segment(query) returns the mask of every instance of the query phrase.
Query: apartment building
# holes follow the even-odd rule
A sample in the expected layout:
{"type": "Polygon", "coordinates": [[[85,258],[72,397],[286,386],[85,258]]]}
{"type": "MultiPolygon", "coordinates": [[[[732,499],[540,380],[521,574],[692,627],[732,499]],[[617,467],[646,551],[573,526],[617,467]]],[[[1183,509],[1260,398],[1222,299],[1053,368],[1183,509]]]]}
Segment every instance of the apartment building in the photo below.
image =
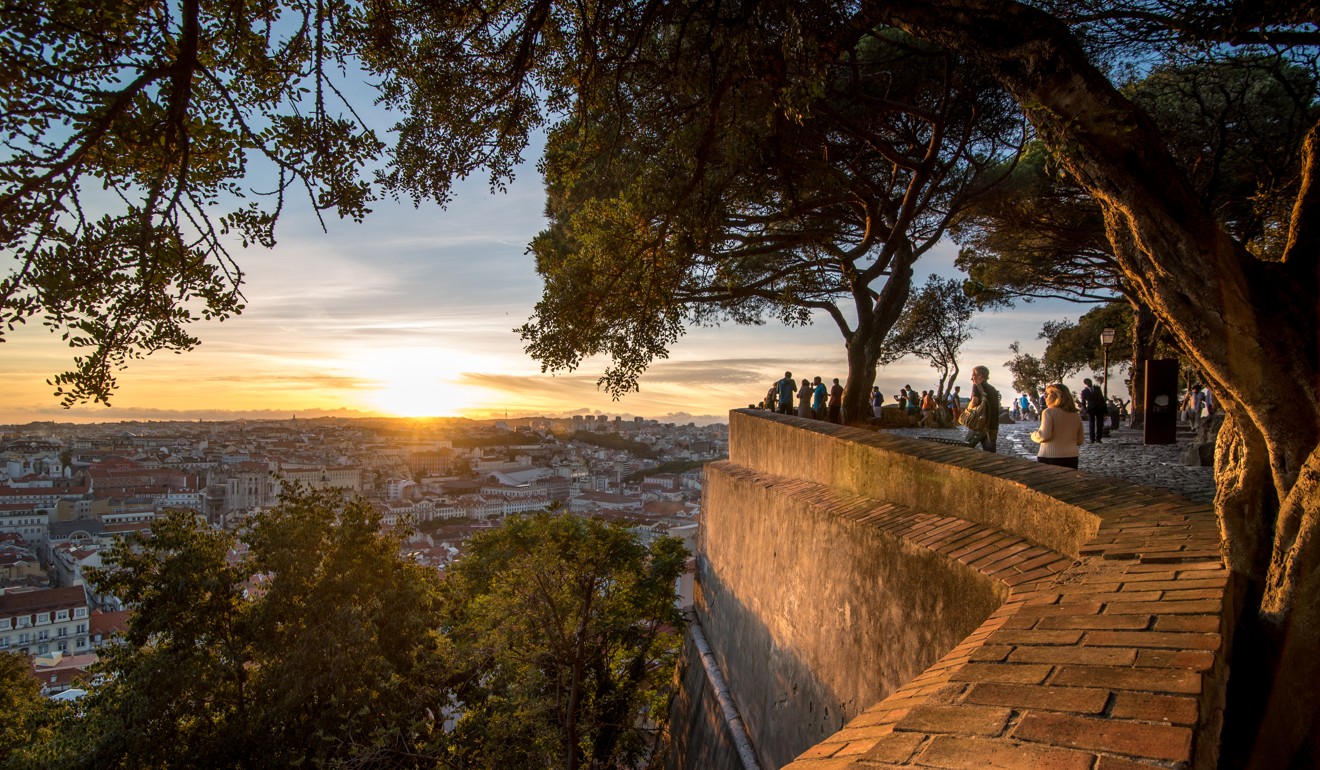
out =
{"type": "Polygon", "coordinates": [[[30,590],[18,589],[0,589],[0,650],[15,650],[25,654],[40,655],[55,651],[67,653],[81,653],[89,650],[88,626],[90,614],[84,589],[79,586],[30,590]]]}

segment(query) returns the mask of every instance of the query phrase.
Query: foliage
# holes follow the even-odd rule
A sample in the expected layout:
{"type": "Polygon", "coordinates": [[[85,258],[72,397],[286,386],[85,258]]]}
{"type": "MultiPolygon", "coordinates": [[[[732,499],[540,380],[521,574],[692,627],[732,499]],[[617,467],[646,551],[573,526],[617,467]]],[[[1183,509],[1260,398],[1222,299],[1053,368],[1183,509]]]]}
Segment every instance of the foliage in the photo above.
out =
{"type": "Polygon", "coordinates": [[[1043,394],[1046,385],[1061,382],[1064,378],[1063,373],[1049,368],[1041,358],[1021,351],[1020,341],[1015,341],[1008,346],[1014,357],[1004,363],[1013,378],[1011,384],[1014,391],[1030,395],[1043,394]]]}
{"type": "Polygon", "coordinates": [[[244,555],[234,534],[205,528],[191,513],[175,512],[156,520],[151,534],[119,542],[95,582],[134,608],[123,645],[104,648],[98,672],[107,676],[73,711],[43,701],[19,657],[0,656],[0,693],[9,705],[0,751],[12,767],[451,767],[622,767],[649,753],[655,732],[664,724],[682,620],[675,606],[675,586],[689,556],[679,541],[663,537],[648,548],[626,527],[550,513],[508,520],[504,527],[476,537],[445,579],[402,557],[398,536],[380,534],[380,518],[369,503],[293,487],[274,509],[250,518],[244,555]]]}
{"type": "Polygon", "coordinates": [[[43,697],[40,693],[41,686],[33,674],[31,662],[27,655],[15,652],[0,652],[0,712],[5,715],[0,724],[0,768],[38,768],[50,766],[52,744],[58,739],[58,727],[69,715],[70,706],[43,697]]]}
{"type": "Polygon", "coordinates": [[[1106,327],[1115,329],[1115,340],[1109,347],[1109,361],[1112,373],[1121,379],[1131,357],[1132,345],[1132,314],[1130,306],[1123,303],[1114,303],[1094,308],[1081,316],[1076,324],[1064,321],[1046,322],[1040,336],[1048,341],[1043,357],[1047,367],[1054,371],[1067,372],[1066,377],[1087,368],[1092,372],[1102,373],[1104,356],[1101,333],[1106,327]]]}
{"type": "Polygon", "coordinates": [[[1054,163],[1047,148],[1038,141],[1031,144],[1006,180],[996,188],[996,194],[978,197],[957,220],[950,232],[962,246],[955,265],[969,274],[968,286],[974,296],[983,298],[1064,299],[1082,302],[1107,302],[1126,288],[1113,257],[1098,204],[1054,163]]]}
{"type": "Polygon", "coordinates": [[[575,430],[568,440],[576,441],[603,448],[627,452],[635,456],[645,458],[654,458],[658,456],[657,452],[652,446],[639,442],[631,440],[617,433],[575,430]]]}
{"type": "Polygon", "coordinates": [[[1254,256],[1277,261],[1284,253],[1293,203],[1299,190],[1301,156],[1295,151],[1312,124],[1320,117],[1320,106],[1316,102],[1317,83],[1313,72],[1273,55],[1250,53],[1201,61],[1168,63],[1155,68],[1149,75],[1124,89],[1159,127],[1177,163],[1185,169],[1195,190],[1214,210],[1217,220],[1254,256]]]}
{"type": "Polygon", "coordinates": [[[508,519],[501,528],[473,538],[464,557],[452,565],[445,580],[446,614],[443,629],[453,648],[459,676],[457,722],[445,740],[447,761],[454,767],[495,769],[513,767],[605,768],[633,767],[651,750],[656,728],[667,719],[667,697],[683,621],[676,607],[675,586],[689,555],[677,539],[663,538],[646,547],[622,524],[548,512],[508,519]]]}
{"type": "Polygon", "coordinates": [[[457,448],[484,448],[502,446],[512,446],[525,445],[539,442],[538,438],[513,431],[498,431],[488,430],[481,433],[466,433],[453,435],[451,439],[453,446],[457,448]]]}
{"type": "Polygon", "coordinates": [[[635,389],[638,377],[655,358],[663,358],[688,325],[720,322],[804,324],[818,314],[832,319],[856,357],[850,357],[849,388],[863,398],[872,380],[879,343],[907,299],[912,263],[940,238],[968,188],[1020,140],[1021,126],[1006,109],[1003,95],[957,61],[890,29],[863,36],[848,51],[818,50],[809,38],[792,52],[766,47],[759,21],[712,7],[685,19],[684,34],[660,37],[637,53],[649,66],[627,70],[626,94],[606,112],[578,112],[552,131],[545,161],[551,224],[531,245],[547,287],[532,319],[520,329],[529,351],[548,370],[571,370],[596,353],[611,359],[601,383],[614,396],[635,389]]]}
{"type": "Polygon", "coordinates": [[[242,272],[225,247],[226,238],[271,247],[275,222],[291,190],[306,193],[315,208],[360,220],[374,196],[363,172],[379,158],[384,146],[344,102],[334,77],[356,69],[354,56],[372,22],[361,7],[343,0],[258,3],[185,1],[181,3],[9,3],[0,8],[0,38],[6,77],[0,79],[0,128],[7,150],[0,164],[0,248],[14,266],[0,282],[0,336],[37,317],[75,350],[74,369],[51,380],[66,406],[84,400],[107,402],[126,361],[159,350],[189,350],[199,341],[186,330],[192,320],[230,317],[242,310],[242,272]],[[244,182],[260,177],[255,193],[244,182]]]}
{"type": "MultiPolygon", "coordinates": [[[[1172,60],[1161,64],[1122,89],[1152,118],[1200,197],[1213,208],[1219,221],[1256,255],[1279,258],[1299,180],[1299,156],[1294,150],[1319,114],[1310,96],[1317,89],[1313,74],[1298,65],[1274,56],[1246,53],[1205,61],[1172,60]]],[[[992,296],[1068,299],[1083,302],[1109,302],[1119,293],[1133,303],[1141,302],[1113,256],[1100,205],[1064,169],[1041,142],[1035,142],[994,196],[979,196],[958,219],[951,231],[963,246],[956,264],[969,273],[974,287],[992,296]]]]}
{"type": "Polygon", "coordinates": [[[109,677],[85,699],[86,713],[75,726],[84,747],[67,761],[91,767],[229,766],[272,767],[352,761],[357,764],[406,766],[431,725],[425,707],[444,690],[430,641],[440,618],[435,574],[400,558],[397,538],[379,534],[379,516],[364,502],[343,503],[334,493],[287,490],[278,507],[251,520],[248,557],[236,557],[234,534],[202,528],[191,514],[173,513],[155,521],[150,538],[138,536],[115,547],[109,561],[115,566],[94,576],[100,589],[116,594],[134,609],[123,645],[106,648],[100,671],[109,677]]]}
{"type": "Polygon", "coordinates": [[[971,322],[975,312],[983,306],[964,291],[962,282],[931,275],[924,286],[912,297],[886,341],[884,351],[880,358],[881,363],[891,363],[909,355],[928,361],[940,375],[937,402],[943,404],[958,374],[957,356],[962,347],[978,328],[971,322]]]}
{"type": "MultiPolygon", "coordinates": [[[[1316,71],[1320,48],[1313,1],[1205,3],[1175,0],[1026,4],[943,0],[933,6],[881,2],[861,6],[866,22],[898,24],[921,39],[936,40],[981,64],[1009,89],[1063,169],[1099,203],[1115,261],[1134,293],[1171,333],[1209,383],[1226,414],[1217,444],[1218,513],[1224,561],[1242,582],[1247,600],[1236,630],[1221,762],[1228,766],[1274,767],[1315,765],[1320,736],[1320,711],[1306,685],[1320,678],[1320,661],[1313,653],[1320,641],[1320,519],[1314,516],[1320,496],[1320,400],[1315,372],[1320,370],[1316,259],[1320,249],[1320,135],[1315,78],[1278,80],[1306,116],[1283,152],[1296,159],[1296,185],[1255,187],[1265,206],[1248,205],[1234,192],[1220,209],[1204,195],[1206,189],[1237,189],[1236,182],[1211,187],[1190,160],[1229,172],[1233,155],[1223,141],[1190,146],[1190,155],[1166,138],[1146,110],[1123,96],[1111,75],[1128,65],[1150,71],[1172,62],[1216,62],[1239,54],[1258,55],[1316,71]],[[1256,224],[1272,209],[1276,190],[1287,211],[1275,235],[1256,224]]],[[[1264,129],[1275,119],[1268,104],[1257,114],[1264,129]]],[[[1222,116],[1243,115],[1229,99],[1222,116]]],[[[1235,80],[1216,76],[1216,87],[1235,80]]]]}
{"type": "Polygon", "coordinates": [[[665,462],[653,468],[645,469],[629,475],[624,480],[630,482],[638,482],[647,476],[663,474],[681,474],[691,470],[699,469],[712,460],[674,460],[665,462]]]}

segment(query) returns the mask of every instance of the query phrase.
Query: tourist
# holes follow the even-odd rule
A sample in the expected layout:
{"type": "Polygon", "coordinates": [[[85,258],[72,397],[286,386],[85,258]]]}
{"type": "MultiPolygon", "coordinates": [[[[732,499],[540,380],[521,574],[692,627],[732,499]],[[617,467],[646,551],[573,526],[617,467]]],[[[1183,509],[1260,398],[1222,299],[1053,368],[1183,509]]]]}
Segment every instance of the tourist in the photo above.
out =
{"type": "Polygon", "coordinates": [[[948,407],[955,425],[957,423],[963,410],[962,405],[962,398],[960,392],[960,386],[955,386],[948,400],[948,407]]]}
{"type": "Polygon", "coordinates": [[[1031,439],[1040,444],[1037,462],[1078,469],[1079,448],[1085,441],[1085,434],[1078,408],[1071,394],[1063,384],[1047,385],[1045,398],[1046,408],[1042,413],[1040,428],[1031,434],[1031,439]]]}
{"type": "Polygon", "coordinates": [[[1081,410],[1086,414],[1089,425],[1091,443],[1102,443],[1104,432],[1104,419],[1107,414],[1107,404],[1101,387],[1093,384],[1091,378],[1084,378],[1085,387],[1081,392],[1081,410]]]}
{"type": "Polygon", "coordinates": [[[873,416],[877,419],[881,417],[883,402],[883,396],[878,386],[873,386],[870,399],[870,403],[873,411],[873,416]]]}
{"type": "Polygon", "coordinates": [[[773,384],[768,390],[765,398],[762,403],[764,409],[772,412],[777,411],[776,399],[777,397],[777,388],[773,384]]]}
{"type": "Polygon", "coordinates": [[[786,371],[783,379],[776,383],[778,402],[778,412],[785,415],[792,415],[794,411],[793,406],[793,397],[796,384],[790,371],[786,371]]]}
{"type": "Polygon", "coordinates": [[[935,411],[936,403],[933,391],[923,391],[920,407],[922,416],[919,422],[919,427],[935,427],[935,411]]]}
{"type": "Polygon", "coordinates": [[[826,420],[826,406],[827,390],[820,376],[816,376],[814,379],[812,406],[813,415],[815,419],[822,420],[826,420]]]}
{"type": "Polygon", "coordinates": [[[985,415],[984,425],[981,430],[971,431],[967,446],[972,447],[980,446],[990,452],[997,452],[997,436],[999,424],[999,414],[1001,401],[999,392],[988,382],[989,371],[987,367],[979,365],[973,368],[971,376],[973,387],[969,407],[981,407],[985,415]]]}
{"type": "Polygon", "coordinates": [[[804,378],[801,382],[801,386],[797,393],[798,403],[798,416],[806,418],[812,417],[811,400],[813,389],[810,381],[804,378]]]}
{"type": "Polygon", "coordinates": [[[909,384],[906,387],[908,393],[907,406],[907,422],[909,426],[913,426],[917,425],[921,404],[919,394],[909,384]]]}
{"type": "Polygon", "coordinates": [[[1203,387],[1199,382],[1192,385],[1192,391],[1190,395],[1190,403],[1189,418],[1190,426],[1193,431],[1197,431],[1200,426],[1202,411],[1206,405],[1206,399],[1203,387]]]}
{"type": "Polygon", "coordinates": [[[841,413],[841,400],[844,390],[838,378],[833,378],[828,397],[828,417],[830,422],[837,424],[842,424],[841,413]]]}

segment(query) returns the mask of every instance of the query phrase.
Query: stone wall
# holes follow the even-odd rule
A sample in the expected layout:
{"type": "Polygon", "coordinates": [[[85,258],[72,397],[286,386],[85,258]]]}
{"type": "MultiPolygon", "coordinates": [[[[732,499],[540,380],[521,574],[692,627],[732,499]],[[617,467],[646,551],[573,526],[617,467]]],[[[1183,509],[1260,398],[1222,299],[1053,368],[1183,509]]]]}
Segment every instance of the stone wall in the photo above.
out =
{"type": "Polygon", "coordinates": [[[1229,578],[1219,559],[1217,529],[1211,509],[1165,492],[1004,456],[759,412],[731,413],[729,461],[708,466],[699,558],[696,608],[763,766],[811,770],[887,766],[1116,768],[1145,765],[1213,767],[1222,707],[1229,578]]]}

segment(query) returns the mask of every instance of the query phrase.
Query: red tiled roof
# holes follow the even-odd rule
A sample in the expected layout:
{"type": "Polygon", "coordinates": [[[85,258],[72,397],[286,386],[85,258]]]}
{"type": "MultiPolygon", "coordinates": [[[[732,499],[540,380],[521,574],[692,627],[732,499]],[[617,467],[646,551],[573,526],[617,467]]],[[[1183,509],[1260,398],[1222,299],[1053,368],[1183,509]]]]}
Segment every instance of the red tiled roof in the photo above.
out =
{"type": "Polygon", "coordinates": [[[81,585],[19,592],[7,591],[0,597],[0,614],[19,614],[82,606],[86,606],[86,596],[81,585]]]}
{"type": "Polygon", "coordinates": [[[131,615],[131,610],[123,610],[111,612],[103,612],[98,610],[93,613],[89,621],[89,634],[100,634],[104,636],[124,632],[127,628],[129,619],[131,615]]]}

